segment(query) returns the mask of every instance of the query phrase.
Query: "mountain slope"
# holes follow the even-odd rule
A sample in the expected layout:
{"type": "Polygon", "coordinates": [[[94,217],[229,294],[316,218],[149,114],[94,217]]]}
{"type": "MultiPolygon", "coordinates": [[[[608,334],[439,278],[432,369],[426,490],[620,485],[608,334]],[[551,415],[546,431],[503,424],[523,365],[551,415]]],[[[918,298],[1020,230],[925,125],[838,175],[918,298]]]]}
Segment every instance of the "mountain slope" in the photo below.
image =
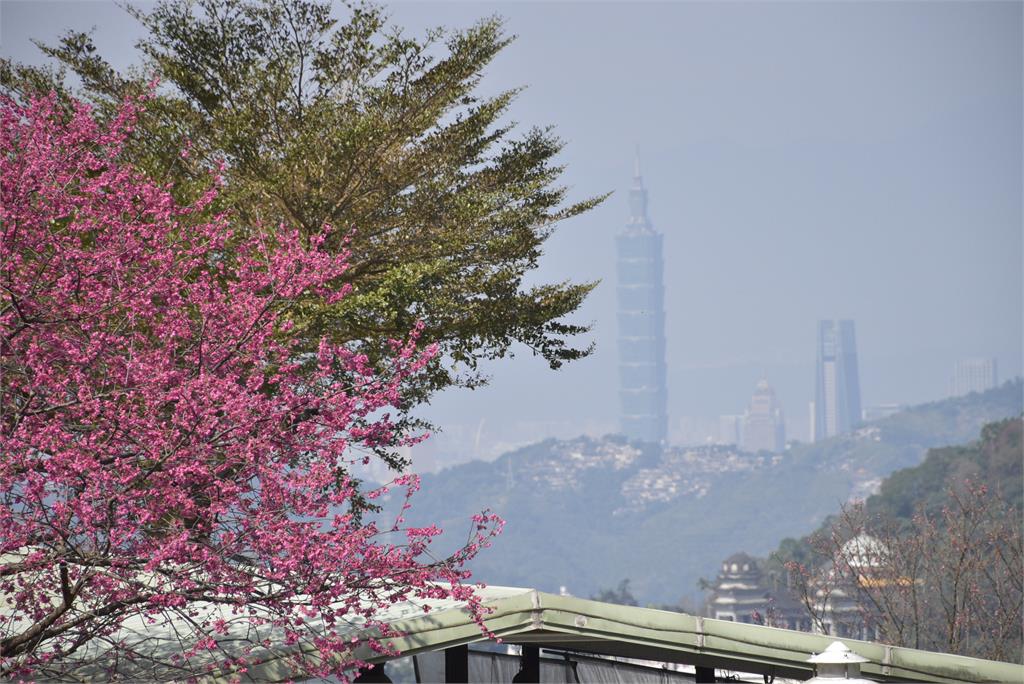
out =
{"type": "Polygon", "coordinates": [[[985,423],[1022,413],[1021,384],[1018,380],[990,392],[919,406],[869,425],[853,433],[810,445],[797,444],[781,456],[744,454],[728,447],[667,448],[663,453],[650,445],[630,444],[620,437],[548,440],[504,455],[492,462],[471,462],[423,478],[423,487],[414,500],[409,522],[439,521],[453,547],[472,513],[489,506],[507,520],[504,534],[472,564],[476,577],[489,583],[530,586],[556,592],[561,585],[584,597],[629,577],[633,592],[641,602],[671,603],[696,594],[698,578],[711,575],[721,559],[739,548],[760,556],[772,551],[779,539],[807,534],[848,498],[868,496],[893,471],[920,463],[928,448],[972,441],[985,423]]]}

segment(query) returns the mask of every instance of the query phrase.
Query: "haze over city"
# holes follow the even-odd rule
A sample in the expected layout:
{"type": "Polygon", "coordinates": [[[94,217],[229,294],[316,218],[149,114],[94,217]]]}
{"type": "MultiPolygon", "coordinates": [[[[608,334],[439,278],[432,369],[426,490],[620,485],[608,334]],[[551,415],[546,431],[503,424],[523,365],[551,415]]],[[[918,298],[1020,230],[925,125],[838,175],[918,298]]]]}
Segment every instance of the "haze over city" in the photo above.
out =
{"type": "MultiPolygon", "coordinates": [[[[742,413],[762,376],[772,384],[785,410],[789,439],[808,438],[808,402],[814,399],[815,328],[818,318],[852,318],[856,323],[863,404],[915,404],[947,396],[954,362],[969,357],[996,357],[1001,379],[1020,375],[1022,340],[1021,142],[1021,3],[472,3],[389,3],[392,20],[411,35],[435,26],[464,27],[485,16],[500,15],[515,40],[488,68],[479,89],[484,94],[524,86],[509,115],[521,128],[553,125],[566,144],[561,156],[570,200],[613,192],[601,206],[557,227],[533,280],[602,281],[573,320],[594,323],[595,354],[552,373],[526,349],[487,367],[492,383],[478,391],[450,390],[423,411],[443,431],[417,450],[427,467],[476,456],[489,457],[548,436],[610,433],[618,429],[614,238],[629,218],[627,194],[638,152],[654,227],[664,235],[669,442],[696,443],[715,437],[718,415],[742,413]]],[[[95,29],[96,42],[118,66],[138,61],[131,47],[142,31],[123,10],[107,2],[2,3],[2,53],[20,60],[41,61],[29,37],[51,42],[65,29],[95,29]]]]}
{"type": "Polygon", "coordinates": [[[469,682],[642,681],[1024,681],[1024,543],[1024,2],[344,2],[337,0],[0,1],[0,680],[469,682]]]}

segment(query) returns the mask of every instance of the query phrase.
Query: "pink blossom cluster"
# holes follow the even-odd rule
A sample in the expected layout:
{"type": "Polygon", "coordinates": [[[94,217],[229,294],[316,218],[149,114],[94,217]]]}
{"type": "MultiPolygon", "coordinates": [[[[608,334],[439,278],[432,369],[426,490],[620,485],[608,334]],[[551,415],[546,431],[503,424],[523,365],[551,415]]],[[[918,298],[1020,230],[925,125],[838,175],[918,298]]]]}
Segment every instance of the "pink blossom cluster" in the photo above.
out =
{"type": "MultiPolygon", "coordinates": [[[[147,657],[119,635],[127,619],[187,625],[181,651],[172,660],[185,679],[201,667],[242,674],[267,650],[266,627],[290,647],[294,673],[311,676],[352,674],[353,636],[342,628],[356,617],[388,636],[375,617],[385,606],[411,598],[467,600],[478,617],[482,613],[463,565],[499,531],[500,520],[488,512],[476,517],[469,543],[453,556],[434,563],[422,560],[438,528],[380,529],[353,505],[366,496],[350,474],[361,449],[402,440],[386,411],[400,405],[400,386],[423,369],[437,349],[418,345],[418,329],[396,344],[388,373],[375,375],[364,356],[324,340],[315,354],[300,354],[290,332],[293,307],[334,303],[346,293],[337,283],[349,256],[322,249],[329,230],[311,238],[290,230],[248,228],[243,238],[234,234],[230,216],[212,214],[216,185],[189,207],[121,160],[122,149],[145,102],[130,100],[110,123],[100,124],[83,103],[65,110],[53,95],[28,102],[0,101],[0,363],[0,675],[42,676],[79,666],[98,641],[131,657],[147,657]],[[217,655],[230,634],[233,650],[217,655]]],[[[409,495],[419,484],[411,475],[394,482],[409,495]]]]}

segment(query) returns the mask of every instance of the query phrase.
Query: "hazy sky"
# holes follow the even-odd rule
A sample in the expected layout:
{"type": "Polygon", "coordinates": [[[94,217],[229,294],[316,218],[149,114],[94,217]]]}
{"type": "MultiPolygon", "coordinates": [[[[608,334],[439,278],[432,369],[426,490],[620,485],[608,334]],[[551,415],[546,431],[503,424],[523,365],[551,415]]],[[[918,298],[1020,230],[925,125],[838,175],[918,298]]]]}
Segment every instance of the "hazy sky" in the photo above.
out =
{"type": "MultiPolygon", "coordinates": [[[[602,207],[564,224],[550,241],[538,280],[603,280],[578,318],[595,323],[596,355],[553,374],[528,354],[495,364],[490,388],[439,397],[429,414],[450,430],[437,449],[460,449],[480,431],[483,450],[553,434],[614,430],[617,417],[614,238],[625,222],[634,146],[639,148],[654,224],[665,236],[670,433],[691,436],[695,419],[742,412],[761,373],[777,388],[795,437],[806,436],[807,404],[812,398],[815,320],[846,317],[856,319],[864,403],[921,402],[944,396],[954,361],[973,356],[997,356],[1003,379],[1022,372],[1022,2],[664,3],[413,3],[389,4],[394,21],[415,33],[436,25],[464,27],[481,17],[499,14],[517,40],[487,69],[483,92],[528,85],[511,112],[522,127],[553,124],[567,144],[562,159],[573,198],[617,191],[602,207]]],[[[139,28],[110,2],[5,2],[0,3],[2,54],[37,60],[28,37],[51,39],[64,28],[96,26],[99,47],[121,64],[131,62],[139,28]]]]}

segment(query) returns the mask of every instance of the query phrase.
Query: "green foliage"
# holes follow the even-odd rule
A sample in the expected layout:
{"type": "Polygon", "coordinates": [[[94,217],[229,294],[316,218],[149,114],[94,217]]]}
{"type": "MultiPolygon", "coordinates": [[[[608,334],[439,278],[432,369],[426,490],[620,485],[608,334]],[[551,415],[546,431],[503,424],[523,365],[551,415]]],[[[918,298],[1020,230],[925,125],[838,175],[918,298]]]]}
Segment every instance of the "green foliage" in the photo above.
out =
{"type": "MultiPolygon", "coordinates": [[[[1008,508],[1018,511],[1024,510],[1024,455],[1022,451],[1022,418],[1009,418],[982,426],[979,440],[965,446],[946,446],[928,449],[926,458],[918,465],[897,470],[882,481],[878,491],[864,502],[867,517],[890,521],[902,530],[912,529],[915,515],[924,514],[933,519],[940,519],[942,510],[948,506],[950,489],[958,490],[967,485],[984,487],[1008,508]]],[[[904,437],[913,434],[908,425],[929,426],[932,417],[954,411],[946,417],[955,422],[963,421],[964,416],[956,412],[957,407],[973,415],[980,404],[991,401],[994,394],[1003,393],[1009,388],[1019,392],[1021,382],[1010,382],[1002,388],[978,396],[973,403],[958,399],[927,405],[928,412],[918,408],[906,413],[906,422],[897,418],[885,419],[892,433],[904,437]]],[[[795,561],[809,567],[823,560],[815,557],[810,541],[813,535],[826,535],[837,526],[838,518],[833,514],[826,517],[814,533],[805,537],[784,539],[768,559],[772,567],[780,567],[787,561],[795,561]]]]}
{"type": "Polygon", "coordinates": [[[423,340],[439,343],[443,354],[426,381],[411,389],[413,402],[423,401],[441,387],[484,383],[478,362],[508,356],[518,342],[544,358],[552,368],[588,354],[593,347],[572,342],[589,327],[566,321],[595,283],[557,283],[525,287],[523,277],[537,267],[543,244],[559,221],[589,210],[601,197],[565,205],[565,188],[557,184],[563,168],[554,161],[563,144],[547,129],[533,129],[515,138],[506,117],[516,89],[485,98],[474,94],[484,68],[509,41],[498,19],[487,19],[463,31],[434,30],[419,40],[390,27],[381,8],[357,4],[339,21],[325,0],[163,0],[149,11],[131,10],[149,32],[137,46],[145,59],[144,70],[118,73],[99,55],[88,34],[70,33],[54,46],[42,47],[61,69],[36,69],[5,62],[0,65],[0,83],[12,94],[52,87],[66,93],[62,82],[68,70],[79,80],[83,96],[108,112],[127,94],[145,91],[149,74],[156,72],[162,83],[140,124],[145,131],[125,154],[154,177],[170,182],[185,200],[206,183],[209,170],[223,160],[226,186],[219,209],[230,209],[238,219],[240,241],[252,226],[287,224],[313,236],[325,223],[336,227],[333,248],[351,250],[353,267],[340,279],[354,291],[338,305],[299,307],[295,330],[313,343],[321,334],[356,347],[374,360],[385,355],[389,339],[404,337],[418,319],[425,324],[423,340]]]}
{"type": "Polygon", "coordinates": [[[592,600],[629,606],[635,606],[639,605],[629,588],[630,580],[627,578],[621,580],[616,588],[603,588],[591,597],[592,600]]]}
{"type": "Polygon", "coordinates": [[[925,461],[918,466],[895,472],[881,484],[879,492],[868,499],[866,505],[868,513],[907,522],[919,511],[935,517],[947,503],[947,493],[950,488],[959,488],[968,482],[986,487],[996,496],[1015,509],[1024,510],[1022,491],[1024,480],[1024,462],[1022,458],[1022,419],[1014,418],[986,425],[982,430],[980,440],[967,446],[937,448],[930,450],[925,461]]]}

